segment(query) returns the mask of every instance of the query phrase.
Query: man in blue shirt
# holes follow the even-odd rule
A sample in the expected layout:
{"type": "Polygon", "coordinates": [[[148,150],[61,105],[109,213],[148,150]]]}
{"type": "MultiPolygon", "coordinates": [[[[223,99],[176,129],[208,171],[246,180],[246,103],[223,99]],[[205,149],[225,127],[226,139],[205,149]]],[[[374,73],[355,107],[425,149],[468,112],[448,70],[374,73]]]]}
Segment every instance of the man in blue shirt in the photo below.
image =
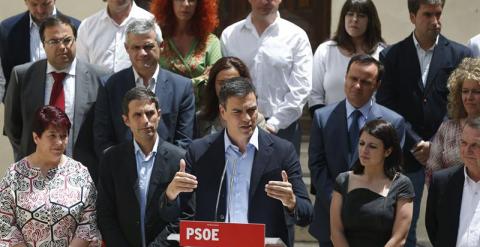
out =
{"type": "MultiPolygon", "coordinates": [[[[280,237],[288,246],[292,246],[294,238],[294,224],[304,226],[310,223],[312,216],[312,206],[305,185],[302,180],[301,168],[293,145],[287,141],[256,127],[257,109],[257,96],[253,85],[248,79],[237,77],[225,81],[219,95],[220,109],[220,114],[226,125],[225,130],[193,141],[187,152],[185,172],[179,171],[165,192],[168,199],[172,203],[182,191],[179,201],[182,212],[181,219],[189,219],[205,221],[219,221],[243,223],[261,223],[266,225],[265,237],[280,237]]],[[[179,204],[173,203],[160,205],[161,212],[171,210],[179,204]]]]}
{"type": "Polygon", "coordinates": [[[161,139],[157,132],[161,112],[158,101],[154,93],[144,87],[135,87],[127,92],[122,103],[123,114],[122,119],[132,132],[133,139],[113,147],[106,152],[100,164],[100,177],[98,189],[98,222],[100,230],[107,246],[148,246],[156,237],[158,241],[166,241],[170,219],[159,214],[158,210],[159,204],[165,196],[164,192],[168,184],[172,179],[179,168],[179,163],[184,154],[183,150],[161,139]]]}

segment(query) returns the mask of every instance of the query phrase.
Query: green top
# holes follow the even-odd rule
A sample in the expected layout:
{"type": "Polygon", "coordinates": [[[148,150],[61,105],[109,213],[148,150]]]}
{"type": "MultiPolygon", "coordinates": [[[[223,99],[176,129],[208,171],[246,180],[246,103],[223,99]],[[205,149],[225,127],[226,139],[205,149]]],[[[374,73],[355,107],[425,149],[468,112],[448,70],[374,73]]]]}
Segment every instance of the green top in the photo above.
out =
{"type": "Polygon", "coordinates": [[[165,39],[161,46],[159,65],[163,68],[192,79],[195,90],[198,96],[198,89],[204,87],[208,79],[209,68],[219,59],[222,57],[220,43],[219,39],[213,34],[209,34],[205,46],[200,51],[197,38],[195,39],[189,51],[185,57],[179,52],[172,39],[170,38],[165,39]]]}

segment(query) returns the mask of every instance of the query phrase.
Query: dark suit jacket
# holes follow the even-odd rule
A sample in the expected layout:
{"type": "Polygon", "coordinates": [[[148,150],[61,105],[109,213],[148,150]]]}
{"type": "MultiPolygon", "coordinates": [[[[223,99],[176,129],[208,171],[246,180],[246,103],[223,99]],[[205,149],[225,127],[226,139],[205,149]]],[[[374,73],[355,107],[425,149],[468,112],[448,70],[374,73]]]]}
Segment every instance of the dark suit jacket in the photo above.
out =
{"type": "MultiPolygon", "coordinates": [[[[32,135],[32,124],[34,120],[34,114],[37,108],[44,105],[46,80],[47,61],[45,59],[35,62],[17,66],[13,69],[9,87],[8,87],[5,99],[5,132],[11,142],[15,155],[15,160],[18,160],[34,152],[36,147],[32,135]]],[[[96,168],[98,164],[93,147],[93,133],[92,129],[93,121],[93,112],[92,108],[96,100],[98,89],[101,84],[101,80],[109,74],[103,69],[97,66],[88,64],[77,59],[75,83],[74,118],[72,123],[73,135],[68,139],[74,143],[73,158],[79,161],[84,165],[88,167],[93,179],[96,177],[96,168]]]]}
{"type": "MultiPolygon", "coordinates": [[[[161,119],[157,130],[161,138],[178,146],[185,148],[191,141],[193,134],[193,129],[195,112],[194,97],[191,80],[163,69],[160,69],[156,83],[155,93],[159,100],[161,111],[161,119]]],[[[95,148],[99,157],[110,147],[126,140],[132,140],[132,134],[122,119],[122,100],[127,91],[135,87],[135,81],[132,66],[114,74],[110,77],[104,86],[99,91],[98,98],[95,110],[94,130],[95,142],[95,148]]]]}
{"type": "MultiPolygon", "coordinates": [[[[100,167],[97,206],[98,224],[103,238],[106,242],[107,246],[119,247],[126,246],[138,247],[142,245],[140,222],[140,217],[139,190],[137,169],[133,141],[129,140],[108,150],[101,161],[100,167]]],[[[147,245],[151,242],[159,235],[161,239],[165,240],[171,230],[167,230],[170,219],[159,213],[159,202],[166,199],[164,192],[179,169],[179,160],[184,157],[185,151],[180,148],[173,145],[160,139],[159,142],[148,189],[145,219],[145,236],[147,245]]]]}
{"type": "MultiPolygon", "coordinates": [[[[248,219],[249,223],[261,223],[266,225],[266,237],[279,237],[289,246],[293,246],[294,236],[294,225],[306,226],[310,223],[312,215],[312,207],[302,176],[301,167],[294,148],[291,143],[268,133],[258,128],[259,150],[255,153],[250,182],[248,219]],[[290,214],[280,201],[267,196],[264,187],[271,180],[282,181],[281,173],[282,169],[286,171],[296,197],[296,207],[294,213],[290,214]]],[[[197,177],[198,187],[194,193],[181,193],[180,198],[183,213],[182,218],[204,221],[224,221],[226,213],[226,201],[227,197],[226,184],[229,178],[226,174],[222,187],[217,215],[217,219],[214,219],[217,194],[223,170],[225,166],[224,131],[222,131],[193,141],[187,152],[186,159],[187,165],[186,170],[197,177]]]]}
{"type": "MultiPolygon", "coordinates": [[[[9,82],[11,72],[14,66],[30,62],[31,57],[30,50],[30,21],[29,12],[28,11],[3,20],[0,25],[0,56],[2,60],[2,65],[7,83],[9,82]]],[[[80,25],[80,21],[75,18],[69,17],[76,29],[80,25]]],[[[57,14],[62,15],[57,9],[57,14]]]]}
{"type": "Polygon", "coordinates": [[[423,85],[418,57],[412,36],[412,34],[402,41],[382,51],[380,55],[380,60],[384,63],[385,69],[385,74],[376,95],[377,102],[393,110],[403,116],[408,124],[407,133],[404,151],[405,165],[405,172],[413,172],[419,170],[422,166],[413,156],[410,151],[420,140],[430,140],[436,132],[438,128],[446,116],[446,112],[447,96],[449,92],[447,85],[447,81],[450,74],[464,58],[472,55],[470,50],[464,46],[449,40],[440,34],[438,40],[438,44],[434,49],[427,79],[426,86],[423,85]]]}
{"type": "Polygon", "coordinates": [[[460,216],[461,205],[465,178],[464,171],[464,166],[457,166],[435,172],[430,183],[427,202],[425,220],[428,235],[431,242],[434,247],[448,247],[456,245],[460,216]]]}
{"type": "MultiPolygon", "coordinates": [[[[311,181],[312,191],[316,196],[314,208],[314,219],[309,229],[310,233],[321,242],[325,242],[330,241],[330,216],[329,212],[332,192],[336,177],[341,173],[350,170],[350,168],[358,159],[358,150],[355,151],[352,158],[349,157],[349,143],[348,128],[346,114],[346,101],[344,100],[338,103],[328,105],[315,111],[311,130],[309,148],[309,166],[311,174],[311,181]]],[[[403,118],[396,113],[380,105],[374,103],[369,115],[367,117],[367,121],[378,119],[382,119],[390,122],[395,127],[402,145],[405,135],[405,123],[403,118]]]]}

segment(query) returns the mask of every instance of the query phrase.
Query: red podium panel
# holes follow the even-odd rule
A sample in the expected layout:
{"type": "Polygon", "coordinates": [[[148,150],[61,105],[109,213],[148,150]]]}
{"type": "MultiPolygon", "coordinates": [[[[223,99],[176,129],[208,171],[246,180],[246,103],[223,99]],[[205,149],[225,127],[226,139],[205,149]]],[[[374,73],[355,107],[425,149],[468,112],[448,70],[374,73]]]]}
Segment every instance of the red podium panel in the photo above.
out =
{"type": "Polygon", "coordinates": [[[265,224],[249,224],[229,223],[217,222],[195,221],[180,221],[180,246],[191,246],[214,247],[221,247],[225,246],[232,247],[243,247],[247,246],[252,247],[261,247],[265,246],[265,224]]]}

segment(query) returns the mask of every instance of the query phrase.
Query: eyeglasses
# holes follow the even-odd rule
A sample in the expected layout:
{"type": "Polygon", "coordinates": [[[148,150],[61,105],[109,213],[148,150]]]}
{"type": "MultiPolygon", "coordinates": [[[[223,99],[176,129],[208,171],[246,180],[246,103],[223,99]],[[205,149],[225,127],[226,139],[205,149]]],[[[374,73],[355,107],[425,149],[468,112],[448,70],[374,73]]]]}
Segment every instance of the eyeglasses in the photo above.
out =
{"type": "Polygon", "coordinates": [[[45,41],[46,44],[52,47],[59,46],[61,44],[62,44],[67,47],[71,45],[75,39],[75,38],[71,36],[68,36],[61,39],[51,39],[47,41],[45,41]]]}

